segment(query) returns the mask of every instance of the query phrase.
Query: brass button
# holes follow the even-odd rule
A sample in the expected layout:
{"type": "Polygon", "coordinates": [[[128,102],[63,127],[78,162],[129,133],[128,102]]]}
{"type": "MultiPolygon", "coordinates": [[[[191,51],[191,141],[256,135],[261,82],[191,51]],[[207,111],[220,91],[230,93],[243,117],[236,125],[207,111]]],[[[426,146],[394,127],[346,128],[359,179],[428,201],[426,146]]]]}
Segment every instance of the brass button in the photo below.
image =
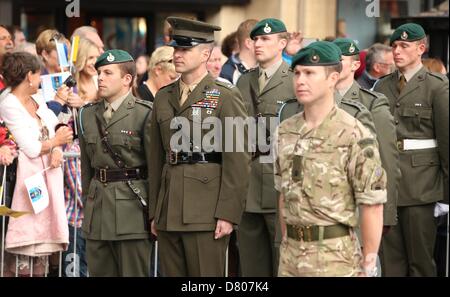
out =
{"type": "Polygon", "coordinates": [[[107,183],[103,183],[104,187],[107,187],[108,184],[107,183]]]}
{"type": "Polygon", "coordinates": [[[105,169],[109,169],[109,166],[105,166],[105,169]]]}
{"type": "Polygon", "coordinates": [[[400,107],[400,103],[396,103],[396,107],[400,107]]]}
{"type": "Polygon", "coordinates": [[[208,181],[208,177],[203,177],[203,182],[207,182],[208,181]]]}
{"type": "Polygon", "coordinates": [[[107,153],[107,149],[104,149],[103,152],[106,153],[107,153]]]}
{"type": "Polygon", "coordinates": [[[105,135],[108,135],[110,133],[107,131],[105,131],[105,135]]]}
{"type": "Polygon", "coordinates": [[[419,113],[417,112],[414,114],[417,116],[419,116],[419,113]]]}
{"type": "Polygon", "coordinates": [[[398,125],[399,123],[399,121],[397,120],[395,120],[395,125],[398,125]]]}

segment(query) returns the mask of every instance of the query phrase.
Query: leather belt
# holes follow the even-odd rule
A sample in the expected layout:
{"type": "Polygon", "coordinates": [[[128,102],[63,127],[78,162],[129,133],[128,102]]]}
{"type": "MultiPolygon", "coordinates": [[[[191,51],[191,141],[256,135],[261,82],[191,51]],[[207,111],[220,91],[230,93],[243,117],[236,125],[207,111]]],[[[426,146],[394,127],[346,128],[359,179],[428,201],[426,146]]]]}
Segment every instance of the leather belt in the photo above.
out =
{"type": "Polygon", "coordinates": [[[311,226],[305,226],[291,225],[287,224],[287,236],[298,241],[302,240],[306,242],[317,241],[319,240],[319,233],[321,228],[323,228],[323,239],[329,239],[333,238],[342,237],[350,234],[350,227],[342,224],[339,224],[327,226],[319,226],[315,225],[311,226]]]}
{"type": "Polygon", "coordinates": [[[399,151],[416,150],[434,148],[438,147],[438,145],[436,139],[403,139],[397,141],[397,147],[399,151]]]}
{"type": "Polygon", "coordinates": [[[167,156],[167,163],[171,165],[187,164],[204,163],[217,163],[222,164],[222,154],[217,152],[208,153],[202,152],[176,152],[170,151],[167,156]]]}
{"type": "Polygon", "coordinates": [[[147,171],[145,167],[140,167],[138,168],[114,169],[95,168],[95,178],[103,183],[110,182],[123,181],[143,179],[147,178],[147,171]]]}

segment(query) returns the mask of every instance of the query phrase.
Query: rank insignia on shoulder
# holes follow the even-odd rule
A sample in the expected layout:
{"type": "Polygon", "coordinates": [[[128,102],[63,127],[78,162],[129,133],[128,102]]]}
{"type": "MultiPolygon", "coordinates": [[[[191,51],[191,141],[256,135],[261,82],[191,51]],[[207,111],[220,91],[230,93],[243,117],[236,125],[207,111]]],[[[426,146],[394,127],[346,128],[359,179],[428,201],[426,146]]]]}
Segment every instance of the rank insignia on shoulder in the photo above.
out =
{"type": "Polygon", "coordinates": [[[422,107],[422,104],[420,103],[415,103],[414,106],[417,107],[422,107]]]}

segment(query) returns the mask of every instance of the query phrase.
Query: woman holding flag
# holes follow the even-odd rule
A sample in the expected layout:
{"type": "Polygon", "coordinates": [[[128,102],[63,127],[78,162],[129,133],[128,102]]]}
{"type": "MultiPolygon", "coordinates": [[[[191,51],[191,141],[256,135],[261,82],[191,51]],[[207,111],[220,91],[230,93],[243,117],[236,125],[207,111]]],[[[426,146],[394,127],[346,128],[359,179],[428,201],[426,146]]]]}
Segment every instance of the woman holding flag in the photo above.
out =
{"type": "MultiPolygon", "coordinates": [[[[6,238],[6,250],[10,253],[18,255],[18,271],[20,275],[28,275],[32,270],[34,275],[43,275],[46,257],[55,252],[66,250],[68,242],[68,231],[63,196],[63,177],[61,167],[63,160],[61,146],[72,141],[72,130],[67,127],[61,127],[55,131],[58,121],[55,115],[46,105],[42,97],[36,96],[40,81],[40,64],[36,57],[23,51],[5,55],[1,68],[5,81],[11,90],[0,103],[0,115],[14,138],[19,148],[19,153],[17,171],[17,180],[13,195],[12,210],[25,211],[29,214],[16,218],[10,218],[6,238]],[[48,193],[48,205],[38,213],[34,207],[35,200],[30,197],[39,198],[44,191],[48,193]],[[28,179],[35,176],[40,177],[44,184],[26,185],[28,179]]],[[[16,272],[13,262],[12,272],[16,272]]]]}

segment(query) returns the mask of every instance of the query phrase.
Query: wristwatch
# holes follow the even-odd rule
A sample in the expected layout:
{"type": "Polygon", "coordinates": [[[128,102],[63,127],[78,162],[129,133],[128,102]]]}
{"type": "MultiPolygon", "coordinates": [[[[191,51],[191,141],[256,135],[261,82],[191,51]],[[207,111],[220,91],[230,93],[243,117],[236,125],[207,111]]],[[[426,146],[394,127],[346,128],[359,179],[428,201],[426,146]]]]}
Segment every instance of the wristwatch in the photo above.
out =
{"type": "Polygon", "coordinates": [[[363,270],[366,276],[369,277],[375,277],[377,276],[377,272],[378,272],[377,266],[374,266],[370,268],[363,267],[363,270]]]}

